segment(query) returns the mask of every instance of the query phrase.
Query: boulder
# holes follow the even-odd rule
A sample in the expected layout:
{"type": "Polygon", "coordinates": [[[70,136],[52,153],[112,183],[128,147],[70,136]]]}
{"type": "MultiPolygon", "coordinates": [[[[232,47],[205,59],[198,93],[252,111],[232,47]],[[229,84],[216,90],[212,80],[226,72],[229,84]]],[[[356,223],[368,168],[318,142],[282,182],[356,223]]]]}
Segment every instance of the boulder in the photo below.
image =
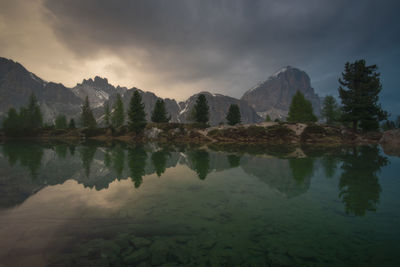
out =
{"type": "Polygon", "coordinates": [[[159,135],[162,131],[162,130],[155,127],[152,128],[145,131],[145,137],[148,139],[152,140],[157,139],[159,135]]]}
{"type": "Polygon", "coordinates": [[[385,153],[389,155],[393,155],[400,156],[400,129],[396,129],[394,130],[390,130],[383,133],[382,137],[379,142],[383,148],[385,153]]]}

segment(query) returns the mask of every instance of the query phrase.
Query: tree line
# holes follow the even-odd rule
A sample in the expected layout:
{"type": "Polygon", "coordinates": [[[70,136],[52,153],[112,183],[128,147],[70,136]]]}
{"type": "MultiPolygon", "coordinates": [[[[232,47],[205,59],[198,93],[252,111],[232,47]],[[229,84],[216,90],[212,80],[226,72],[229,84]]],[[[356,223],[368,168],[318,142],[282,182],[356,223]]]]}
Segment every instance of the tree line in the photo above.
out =
{"type": "MultiPolygon", "coordinates": [[[[364,131],[376,130],[381,128],[385,130],[400,127],[400,115],[396,122],[388,120],[388,113],[382,109],[378,101],[382,87],[376,65],[367,66],[365,60],[359,60],[352,63],[347,62],[339,84],[338,92],[341,100],[341,106],[333,96],[329,95],[324,98],[321,114],[326,123],[331,125],[340,124],[351,127],[356,131],[360,129],[364,131]],[[380,125],[381,120],[386,122],[380,125]]],[[[117,93],[115,103],[110,107],[108,102],[105,103],[103,119],[105,126],[117,128],[127,124],[128,129],[136,133],[141,133],[147,125],[145,108],[140,94],[136,89],[131,96],[127,113],[125,113],[121,95],[117,93]]],[[[36,97],[32,94],[29,99],[27,106],[23,107],[18,111],[14,108],[10,108],[3,122],[3,127],[5,134],[11,136],[34,135],[41,128],[50,126],[43,123],[43,118],[36,97]]],[[[317,122],[318,118],[314,113],[312,103],[298,90],[292,99],[286,121],[291,122],[311,123],[317,122]]],[[[207,125],[210,118],[210,110],[205,94],[198,94],[195,104],[189,113],[188,120],[200,124],[207,125]]],[[[90,107],[88,96],[81,107],[80,126],[90,128],[98,127],[97,122],[90,107]]],[[[151,121],[157,123],[168,123],[172,117],[167,113],[164,100],[158,99],[155,104],[151,117],[151,121]]],[[[236,104],[231,104],[227,112],[226,120],[228,125],[235,125],[241,122],[240,107],[236,104]]],[[[61,114],[56,117],[54,128],[59,129],[72,129],[76,127],[73,117],[67,122],[65,115],[61,114]]],[[[272,121],[268,114],[265,120],[272,121]]]]}

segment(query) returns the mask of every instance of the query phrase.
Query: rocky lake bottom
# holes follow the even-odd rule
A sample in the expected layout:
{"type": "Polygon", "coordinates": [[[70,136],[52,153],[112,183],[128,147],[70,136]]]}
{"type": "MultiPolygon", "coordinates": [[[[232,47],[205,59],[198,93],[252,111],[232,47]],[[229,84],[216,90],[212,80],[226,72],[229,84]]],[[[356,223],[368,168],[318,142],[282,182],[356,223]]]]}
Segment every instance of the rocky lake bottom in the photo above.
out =
{"type": "Polygon", "coordinates": [[[306,148],[291,150],[280,145],[270,148],[211,148],[203,146],[159,146],[155,144],[91,143],[70,144],[64,143],[37,143],[32,142],[7,142],[0,145],[0,266],[378,266],[399,266],[400,236],[400,158],[386,155],[378,146],[341,147],[333,149],[319,148],[306,148]]]}

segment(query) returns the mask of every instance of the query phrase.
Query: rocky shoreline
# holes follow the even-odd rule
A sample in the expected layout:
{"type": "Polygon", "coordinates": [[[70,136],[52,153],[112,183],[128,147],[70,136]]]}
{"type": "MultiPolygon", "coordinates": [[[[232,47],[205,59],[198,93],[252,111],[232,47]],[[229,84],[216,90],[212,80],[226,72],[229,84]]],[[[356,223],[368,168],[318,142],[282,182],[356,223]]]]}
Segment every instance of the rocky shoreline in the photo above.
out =
{"type": "MultiPolygon", "coordinates": [[[[110,141],[115,140],[127,142],[147,142],[170,143],[189,143],[210,144],[215,143],[230,144],[305,144],[331,146],[344,145],[382,144],[389,151],[399,151],[400,143],[400,130],[387,131],[383,133],[379,132],[372,132],[364,134],[354,132],[351,129],[339,126],[331,126],[319,124],[287,123],[266,122],[261,123],[233,126],[227,126],[203,127],[200,125],[175,123],[161,124],[152,123],[147,125],[145,131],[141,134],[137,134],[128,131],[127,127],[113,128],[102,128],[92,129],[86,128],[65,130],[61,129],[43,129],[35,137],[23,137],[23,139],[58,140],[81,140],[92,139],[102,141],[110,141]]],[[[0,135],[0,140],[17,139],[0,135]]]]}

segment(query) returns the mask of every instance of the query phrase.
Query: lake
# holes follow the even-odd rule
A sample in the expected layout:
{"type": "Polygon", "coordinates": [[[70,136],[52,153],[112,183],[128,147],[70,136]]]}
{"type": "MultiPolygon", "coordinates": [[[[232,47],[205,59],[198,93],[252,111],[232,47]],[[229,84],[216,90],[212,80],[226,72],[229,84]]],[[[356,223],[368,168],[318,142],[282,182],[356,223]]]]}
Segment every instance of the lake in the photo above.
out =
{"type": "Polygon", "coordinates": [[[385,155],[379,147],[373,146],[331,148],[271,146],[240,146],[218,145],[207,147],[184,145],[159,146],[155,144],[91,143],[62,143],[8,142],[0,145],[0,266],[400,266],[400,158],[385,155]]]}

